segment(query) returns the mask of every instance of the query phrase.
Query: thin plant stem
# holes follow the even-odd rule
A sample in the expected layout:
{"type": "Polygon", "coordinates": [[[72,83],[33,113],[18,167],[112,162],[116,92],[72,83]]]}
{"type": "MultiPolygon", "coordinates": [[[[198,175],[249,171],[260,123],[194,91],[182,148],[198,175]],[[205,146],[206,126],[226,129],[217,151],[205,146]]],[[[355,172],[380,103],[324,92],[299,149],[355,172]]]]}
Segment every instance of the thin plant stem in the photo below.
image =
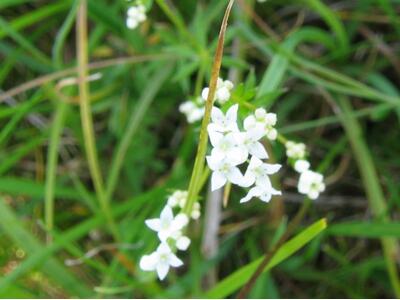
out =
{"type": "Polygon", "coordinates": [[[111,210],[108,203],[103,185],[103,181],[98,160],[94,134],[92,113],[89,98],[89,89],[87,81],[88,67],[87,34],[87,4],[86,0],[82,0],[78,11],[77,24],[78,80],[80,104],[81,118],[86,155],[88,160],[89,168],[91,176],[101,209],[107,220],[110,230],[113,235],[115,240],[119,240],[119,235],[115,223],[111,214],[111,210]]]}
{"type": "Polygon", "coordinates": [[[199,190],[197,186],[201,180],[204,167],[204,162],[207,149],[208,139],[207,127],[210,121],[211,112],[213,105],[217,82],[221,65],[224,45],[224,39],[228,20],[234,0],[229,1],[222,23],[219,35],[217,48],[212,69],[208,96],[206,101],[204,117],[203,117],[198,147],[193,170],[188,189],[188,199],[182,211],[187,214],[191,212],[193,205],[197,198],[199,190]]]}

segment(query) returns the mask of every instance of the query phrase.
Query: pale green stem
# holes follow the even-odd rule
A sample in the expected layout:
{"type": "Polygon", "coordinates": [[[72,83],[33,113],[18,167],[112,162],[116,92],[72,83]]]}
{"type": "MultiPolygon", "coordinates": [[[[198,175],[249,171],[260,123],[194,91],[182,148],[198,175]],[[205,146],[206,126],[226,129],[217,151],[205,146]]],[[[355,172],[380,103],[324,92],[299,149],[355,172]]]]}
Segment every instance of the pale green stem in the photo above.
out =
{"type": "Polygon", "coordinates": [[[81,0],[80,6],[78,11],[77,26],[78,70],[79,92],[81,116],[82,127],[86,154],[88,160],[89,168],[98,200],[102,211],[106,218],[111,232],[116,240],[119,240],[119,235],[115,224],[111,214],[111,210],[109,206],[103,186],[103,181],[98,160],[97,151],[95,143],[93,124],[89,93],[89,88],[86,80],[88,73],[87,30],[87,4],[86,0],[81,0]]]}
{"type": "Polygon", "coordinates": [[[223,52],[223,46],[226,28],[229,15],[234,2],[234,0],[230,0],[224,15],[219,35],[217,48],[214,59],[209,87],[209,92],[205,107],[205,111],[202,123],[198,147],[193,170],[188,189],[188,200],[185,205],[183,212],[189,215],[192,210],[193,204],[197,199],[199,190],[198,186],[201,181],[201,179],[204,167],[204,163],[208,142],[208,138],[207,127],[210,121],[211,112],[213,105],[217,82],[221,65],[223,52]]]}

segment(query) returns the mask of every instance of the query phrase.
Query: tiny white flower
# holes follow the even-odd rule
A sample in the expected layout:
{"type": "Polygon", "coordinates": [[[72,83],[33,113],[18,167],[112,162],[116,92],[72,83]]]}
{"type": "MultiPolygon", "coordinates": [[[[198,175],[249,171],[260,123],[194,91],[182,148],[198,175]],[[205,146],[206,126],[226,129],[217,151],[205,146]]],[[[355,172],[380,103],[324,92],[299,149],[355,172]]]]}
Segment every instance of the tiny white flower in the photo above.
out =
{"type": "Polygon", "coordinates": [[[151,229],[157,232],[159,237],[160,241],[164,242],[176,232],[180,230],[188,224],[188,217],[184,214],[179,214],[174,218],[173,214],[172,209],[169,205],[166,205],[162,211],[159,218],[149,219],[145,221],[146,225],[151,229]]]}
{"type": "Polygon", "coordinates": [[[319,173],[311,171],[312,170],[307,170],[303,172],[302,172],[299,179],[298,188],[299,193],[307,195],[310,199],[314,199],[313,200],[318,198],[319,194],[325,190],[325,185],[323,181],[323,175],[319,173]]]}
{"type": "Polygon", "coordinates": [[[181,250],[182,251],[186,251],[188,248],[191,242],[189,238],[186,236],[181,235],[181,236],[176,239],[176,245],[177,249],[181,250]]]}
{"type": "Polygon", "coordinates": [[[194,123],[203,118],[204,114],[204,107],[199,107],[192,101],[188,100],[180,104],[179,109],[179,111],[185,115],[187,119],[188,123],[194,123]]]}
{"type": "MultiPolygon", "coordinates": [[[[220,78],[218,78],[216,88],[215,95],[213,100],[217,101],[218,103],[222,105],[227,102],[230,98],[231,94],[230,93],[234,86],[232,82],[228,80],[225,80],[225,81],[220,78]]],[[[207,87],[202,90],[201,97],[205,100],[207,100],[209,92],[209,87],[207,87]]]]}
{"type": "Polygon", "coordinates": [[[187,199],[188,193],[187,191],[177,190],[173,193],[173,194],[169,196],[167,202],[169,206],[174,207],[178,206],[182,208],[183,208],[185,204],[187,199]]]}
{"type": "Polygon", "coordinates": [[[238,132],[239,130],[237,124],[237,118],[238,104],[237,104],[230,107],[225,115],[223,113],[220,109],[214,106],[212,109],[211,114],[211,121],[212,121],[208,126],[208,130],[210,131],[223,132],[221,133],[230,132],[238,132]]]}
{"type": "Polygon", "coordinates": [[[231,157],[228,159],[218,155],[212,155],[206,157],[208,165],[212,171],[211,182],[211,187],[212,191],[216,190],[220,188],[225,185],[228,181],[241,186],[243,183],[243,176],[237,166],[243,162],[234,157],[231,157]]]}
{"type": "Polygon", "coordinates": [[[279,191],[273,188],[269,180],[268,180],[261,186],[257,186],[257,185],[249,190],[248,194],[240,200],[240,203],[244,203],[249,201],[254,197],[258,197],[261,201],[265,202],[269,202],[273,195],[281,195],[281,191],[279,191]]]}
{"type": "Polygon", "coordinates": [[[264,159],[268,158],[268,155],[263,145],[259,141],[264,135],[264,130],[260,127],[255,127],[252,129],[250,129],[244,132],[241,132],[237,134],[236,135],[239,140],[238,139],[238,144],[243,145],[250,154],[260,159],[264,159]]]}
{"type": "Polygon", "coordinates": [[[302,159],[305,157],[306,153],[306,148],[305,144],[301,143],[297,143],[292,141],[288,141],[285,143],[286,151],[286,155],[290,158],[298,159],[302,159]]]}
{"type": "Polygon", "coordinates": [[[199,219],[201,215],[201,211],[200,208],[201,210],[200,204],[199,202],[195,202],[193,206],[193,208],[191,214],[191,218],[195,220],[199,219]]]}
{"type": "Polygon", "coordinates": [[[229,159],[235,159],[240,162],[237,164],[243,163],[248,158],[248,153],[245,147],[240,147],[236,144],[239,137],[236,135],[239,133],[233,133],[231,132],[225,135],[221,133],[211,130],[209,130],[209,135],[211,144],[214,148],[212,150],[211,155],[218,156],[229,159]]]}
{"type": "Polygon", "coordinates": [[[160,280],[163,280],[166,276],[171,266],[172,267],[179,267],[183,265],[183,263],[172,251],[169,246],[165,243],[161,243],[158,247],[156,251],[149,255],[144,255],[141,259],[139,264],[141,269],[145,271],[156,271],[158,276],[160,280]]]}
{"type": "Polygon", "coordinates": [[[306,160],[300,159],[296,161],[294,165],[294,169],[299,173],[302,173],[306,171],[310,168],[310,163],[306,160]]]}
{"type": "Polygon", "coordinates": [[[188,100],[189,101],[186,101],[180,104],[179,109],[180,112],[186,114],[190,113],[192,110],[196,108],[196,106],[192,101],[188,100]]]}
{"type": "Polygon", "coordinates": [[[269,185],[270,183],[269,176],[279,171],[282,165],[278,164],[270,164],[262,162],[261,160],[254,156],[252,156],[248,167],[244,176],[243,185],[248,187],[256,183],[257,186],[269,185]]]}

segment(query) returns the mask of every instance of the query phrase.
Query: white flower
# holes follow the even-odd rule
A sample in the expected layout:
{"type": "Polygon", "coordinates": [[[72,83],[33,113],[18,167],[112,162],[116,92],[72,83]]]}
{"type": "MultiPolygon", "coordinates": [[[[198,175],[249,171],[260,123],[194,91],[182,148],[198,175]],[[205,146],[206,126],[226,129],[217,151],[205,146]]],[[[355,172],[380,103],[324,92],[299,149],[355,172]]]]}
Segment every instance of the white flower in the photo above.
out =
{"type": "Polygon", "coordinates": [[[314,199],[313,200],[318,198],[319,194],[325,190],[325,185],[323,181],[323,175],[319,173],[311,171],[312,170],[307,170],[301,173],[298,185],[298,189],[299,193],[307,195],[310,199],[314,199]]]}
{"type": "Polygon", "coordinates": [[[188,101],[181,103],[179,107],[179,111],[185,115],[187,119],[188,123],[194,123],[202,119],[204,115],[204,111],[205,111],[204,107],[199,107],[192,101],[188,100],[188,101]]]}
{"type": "Polygon", "coordinates": [[[235,157],[225,158],[221,156],[217,155],[212,155],[206,157],[208,165],[212,171],[211,182],[211,187],[212,191],[219,189],[227,183],[227,181],[239,185],[243,185],[243,176],[240,171],[236,166],[243,162],[235,157]]]}
{"type": "Polygon", "coordinates": [[[191,242],[190,239],[182,234],[182,231],[176,231],[171,237],[174,241],[175,239],[175,244],[176,248],[183,251],[187,250],[191,242]]]}
{"type": "Polygon", "coordinates": [[[243,185],[248,187],[256,183],[257,186],[270,185],[269,175],[273,174],[279,171],[282,165],[276,164],[270,164],[262,162],[261,160],[254,156],[252,156],[248,167],[244,176],[243,185]]]}
{"type": "MultiPolygon", "coordinates": [[[[214,98],[218,103],[222,105],[227,102],[230,98],[231,94],[230,93],[234,86],[232,82],[228,80],[225,80],[225,81],[220,78],[218,78],[217,83],[216,90],[214,98]]],[[[204,100],[207,100],[209,92],[209,88],[207,87],[202,90],[202,91],[201,95],[204,100]]]]}
{"type": "Polygon", "coordinates": [[[264,133],[267,137],[267,138],[271,140],[275,140],[277,137],[277,130],[273,127],[275,126],[277,121],[277,117],[275,113],[267,113],[265,109],[261,108],[257,108],[259,109],[256,109],[254,115],[251,115],[247,117],[244,121],[244,126],[245,130],[248,130],[260,127],[265,131],[264,133]]]}
{"type": "Polygon", "coordinates": [[[249,153],[254,156],[260,159],[264,159],[268,158],[268,155],[264,147],[259,141],[264,135],[264,130],[260,127],[255,127],[252,129],[250,129],[244,132],[241,132],[237,134],[236,135],[239,140],[238,139],[238,144],[243,145],[248,152],[249,153]]]}
{"type": "Polygon", "coordinates": [[[272,195],[281,195],[281,191],[279,191],[273,188],[269,179],[261,186],[257,186],[257,185],[249,190],[248,194],[240,200],[240,203],[244,203],[250,201],[253,197],[257,197],[261,200],[265,202],[269,202],[272,197],[272,195]]]}
{"type": "Polygon", "coordinates": [[[237,135],[239,133],[229,133],[225,135],[221,133],[211,130],[209,130],[210,141],[213,147],[211,154],[213,156],[218,156],[229,159],[232,158],[238,160],[240,164],[247,160],[248,154],[246,148],[242,146],[242,147],[238,146],[237,142],[239,138],[237,135]]]}
{"type": "Polygon", "coordinates": [[[211,114],[211,121],[212,121],[208,126],[208,132],[213,131],[225,133],[226,132],[238,132],[239,130],[237,124],[237,116],[238,106],[237,104],[230,107],[225,116],[223,113],[220,109],[214,106],[212,109],[211,114]]]}
{"type": "Polygon", "coordinates": [[[201,211],[200,208],[201,210],[200,204],[199,202],[195,202],[193,206],[193,208],[191,214],[191,218],[195,220],[199,219],[201,215],[201,211]]]}
{"type": "Polygon", "coordinates": [[[184,214],[179,214],[174,218],[172,210],[170,206],[166,205],[162,211],[159,218],[150,219],[145,221],[146,225],[151,229],[157,232],[159,237],[160,241],[164,242],[176,232],[181,230],[182,228],[186,226],[188,222],[188,217],[184,214]]]}
{"type": "Polygon", "coordinates": [[[296,143],[292,141],[288,141],[285,143],[286,151],[286,155],[290,158],[298,159],[302,159],[305,157],[306,153],[306,148],[305,144],[301,143],[296,143]]]}
{"type": "Polygon", "coordinates": [[[139,5],[132,6],[128,9],[127,14],[126,24],[128,28],[133,29],[135,29],[138,25],[146,20],[145,7],[145,6],[141,4],[137,4],[139,5]]]}
{"type": "Polygon", "coordinates": [[[294,169],[299,173],[302,173],[308,170],[310,166],[310,163],[306,160],[300,159],[296,161],[294,165],[294,169]]]}
{"type": "Polygon", "coordinates": [[[156,251],[149,255],[145,255],[141,258],[140,263],[140,268],[145,271],[157,271],[157,274],[160,280],[163,280],[166,276],[171,266],[172,267],[179,267],[183,265],[183,263],[171,250],[169,246],[165,243],[161,243],[158,247],[156,251]]]}

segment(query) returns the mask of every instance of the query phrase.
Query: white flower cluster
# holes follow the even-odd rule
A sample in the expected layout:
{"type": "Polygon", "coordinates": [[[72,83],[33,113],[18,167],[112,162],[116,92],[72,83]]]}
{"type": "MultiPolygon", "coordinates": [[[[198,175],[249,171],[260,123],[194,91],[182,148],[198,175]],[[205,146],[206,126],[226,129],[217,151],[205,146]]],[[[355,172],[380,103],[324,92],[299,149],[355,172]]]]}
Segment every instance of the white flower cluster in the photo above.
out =
{"type": "MultiPolygon", "coordinates": [[[[183,265],[183,262],[175,255],[173,250],[175,249],[183,251],[187,250],[191,242],[189,238],[183,234],[183,230],[187,225],[189,220],[186,214],[180,213],[174,216],[172,208],[177,207],[183,208],[187,200],[187,191],[176,190],[167,200],[167,204],[162,210],[159,218],[149,219],[145,221],[146,224],[149,228],[157,233],[160,243],[156,251],[148,255],[144,255],[140,261],[140,268],[145,271],[156,271],[160,280],[164,279],[169,271],[170,267],[178,267],[183,265]]],[[[200,205],[197,201],[193,207],[191,214],[191,219],[198,219],[200,216],[200,205]]]]}
{"type": "MultiPolygon", "coordinates": [[[[204,115],[205,107],[205,102],[207,99],[209,91],[208,86],[202,90],[201,97],[198,97],[194,100],[188,100],[182,103],[179,107],[179,111],[185,115],[188,123],[194,123],[202,119],[204,115]]],[[[217,81],[217,86],[214,100],[219,104],[222,105],[230,99],[231,95],[231,91],[234,86],[232,82],[228,80],[224,80],[219,77],[217,81]]]]}
{"type": "MultiPolygon", "coordinates": [[[[168,200],[167,204],[172,208],[177,207],[183,209],[185,205],[187,200],[188,193],[187,191],[177,190],[168,198],[168,200]]],[[[201,210],[200,203],[198,202],[194,202],[192,210],[191,215],[190,215],[192,219],[196,220],[200,218],[201,214],[201,210]]]]}
{"type": "Polygon", "coordinates": [[[294,161],[294,168],[300,175],[298,185],[298,189],[299,193],[306,195],[311,199],[317,199],[320,193],[325,190],[325,185],[323,181],[323,175],[317,172],[310,170],[310,163],[305,159],[306,155],[306,148],[305,144],[301,143],[297,143],[292,141],[287,141],[285,144],[287,156],[294,161]]]}
{"type": "Polygon", "coordinates": [[[211,122],[208,126],[208,131],[211,143],[213,147],[210,155],[206,157],[209,168],[212,170],[211,183],[211,189],[215,190],[220,188],[228,182],[244,187],[248,187],[253,186],[245,197],[240,200],[241,203],[246,202],[255,197],[259,197],[262,201],[267,202],[271,199],[272,195],[279,195],[282,193],[273,188],[269,176],[275,173],[280,169],[281,165],[277,164],[269,164],[261,161],[268,158],[268,154],[263,145],[261,144],[260,139],[265,136],[269,137],[268,133],[276,122],[276,114],[268,114],[262,109],[258,109],[256,114],[269,117],[263,119],[253,115],[248,116],[244,121],[244,132],[240,131],[237,124],[237,116],[238,106],[237,104],[230,107],[225,115],[218,107],[213,107],[211,114],[211,122]],[[242,164],[248,160],[249,154],[251,158],[244,176],[240,171],[238,166],[242,164]]]}
{"type": "Polygon", "coordinates": [[[137,4],[133,6],[130,7],[127,12],[126,26],[130,29],[135,29],[138,25],[146,20],[146,10],[145,6],[141,3],[137,1],[137,4]]]}

